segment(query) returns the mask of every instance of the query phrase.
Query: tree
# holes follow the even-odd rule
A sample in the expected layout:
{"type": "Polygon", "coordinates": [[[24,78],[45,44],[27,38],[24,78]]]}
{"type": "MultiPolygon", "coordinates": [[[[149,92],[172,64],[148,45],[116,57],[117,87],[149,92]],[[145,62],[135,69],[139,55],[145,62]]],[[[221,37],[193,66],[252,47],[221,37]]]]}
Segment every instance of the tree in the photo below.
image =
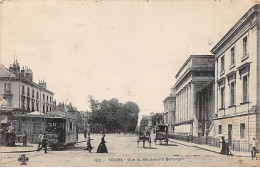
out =
{"type": "Polygon", "coordinates": [[[152,125],[155,126],[158,124],[162,123],[163,118],[162,114],[158,113],[157,113],[151,117],[152,121],[152,125]]]}
{"type": "Polygon", "coordinates": [[[139,108],[137,104],[133,102],[127,102],[124,104],[120,103],[117,98],[113,98],[109,100],[104,100],[100,102],[96,100],[91,96],[89,96],[89,102],[92,113],[91,115],[91,119],[93,124],[101,124],[104,128],[103,130],[107,132],[114,132],[118,130],[124,131],[124,133],[129,132],[134,132],[137,124],[138,118],[139,108]]]}
{"type": "Polygon", "coordinates": [[[145,130],[148,125],[148,117],[147,116],[143,116],[140,123],[140,131],[145,131],[145,130]]]}

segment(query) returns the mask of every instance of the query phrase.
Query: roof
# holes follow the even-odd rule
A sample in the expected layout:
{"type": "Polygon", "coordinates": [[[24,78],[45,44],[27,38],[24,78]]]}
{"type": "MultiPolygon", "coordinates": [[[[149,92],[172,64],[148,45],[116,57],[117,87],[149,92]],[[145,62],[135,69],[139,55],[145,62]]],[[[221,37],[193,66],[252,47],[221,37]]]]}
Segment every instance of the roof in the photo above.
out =
{"type": "Polygon", "coordinates": [[[19,80],[25,83],[29,84],[38,88],[41,90],[45,91],[52,94],[52,95],[55,94],[51,91],[47,89],[42,87],[36,83],[27,79],[23,77],[18,76],[14,74],[9,70],[2,65],[0,67],[0,78],[9,78],[9,80],[19,80]]]}
{"type": "Polygon", "coordinates": [[[24,117],[43,117],[44,119],[45,115],[45,114],[41,112],[37,111],[33,111],[35,112],[32,112],[24,114],[19,115],[19,116],[24,117]]]}
{"type": "Polygon", "coordinates": [[[169,96],[164,99],[163,102],[164,103],[168,100],[174,99],[176,97],[175,93],[173,96],[169,96]]]}
{"type": "Polygon", "coordinates": [[[177,78],[180,73],[187,64],[192,58],[214,58],[214,56],[212,55],[190,55],[189,57],[184,63],[175,76],[177,78]]]}
{"type": "Polygon", "coordinates": [[[51,111],[46,114],[46,118],[61,118],[68,119],[72,119],[76,120],[77,118],[75,114],[69,112],[55,111],[51,111]]]}
{"type": "Polygon", "coordinates": [[[242,26],[245,22],[247,22],[250,17],[253,13],[257,11],[259,12],[260,8],[260,4],[257,4],[255,5],[248,10],[234,26],[225,34],[223,38],[221,38],[221,40],[212,48],[211,53],[215,54],[215,53],[221,46],[221,44],[225,43],[227,39],[231,36],[236,33],[236,30],[242,26]]]}

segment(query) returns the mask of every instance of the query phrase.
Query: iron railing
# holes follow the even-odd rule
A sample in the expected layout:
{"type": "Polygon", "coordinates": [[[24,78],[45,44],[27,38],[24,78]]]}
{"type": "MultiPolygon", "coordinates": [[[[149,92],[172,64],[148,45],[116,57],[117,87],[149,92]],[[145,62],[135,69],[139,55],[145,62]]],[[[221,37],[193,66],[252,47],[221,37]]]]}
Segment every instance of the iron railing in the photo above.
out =
{"type": "MultiPolygon", "coordinates": [[[[197,137],[186,134],[169,134],[169,138],[170,138],[187,142],[189,142],[197,144],[207,145],[215,147],[221,148],[222,144],[221,145],[221,140],[218,138],[208,137],[200,136],[202,137],[197,137]]],[[[245,152],[249,152],[250,150],[250,145],[248,141],[240,140],[232,140],[231,144],[229,144],[229,146],[230,150],[234,151],[245,152]]]]}

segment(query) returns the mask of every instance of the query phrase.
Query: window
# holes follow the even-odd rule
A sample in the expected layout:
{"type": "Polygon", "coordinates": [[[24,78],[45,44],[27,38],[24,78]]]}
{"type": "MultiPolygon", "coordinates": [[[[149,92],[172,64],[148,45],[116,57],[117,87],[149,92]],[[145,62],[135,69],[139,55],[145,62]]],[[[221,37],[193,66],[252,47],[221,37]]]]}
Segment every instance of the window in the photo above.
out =
{"type": "Polygon", "coordinates": [[[34,90],[32,90],[32,98],[34,98],[34,90]]]}
{"type": "Polygon", "coordinates": [[[25,92],[25,88],[23,84],[22,89],[22,93],[24,96],[25,92]]]}
{"type": "Polygon", "coordinates": [[[27,111],[30,111],[30,100],[31,99],[27,98],[27,111]]]}
{"type": "Polygon", "coordinates": [[[30,89],[31,88],[27,87],[27,95],[29,98],[30,94],[30,89]]]}
{"type": "Polygon", "coordinates": [[[11,91],[10,85],[12,84],[9,83],[5,83],[4,86],[4,92],[6,93],[10,93],[11,91]]]}
{"type": "Polygon", "coordinates": [[[240,136],[241,140],[243,138],[245,138],[245,125],[246,124],[242,123],[240,125],[240,136]]]}
{"type": "Polygon", "coordinates": [[[34,101],[32,101],[32,111],[36,111],[34,109],[34,101]]]}
{"type": "Polygon", "coordinates": [[[224,109],[225,107],[225,89],[223,86],[221,89],[221,109],[224,109]]]}
{"type": "Polygon", "coordinates": [[[39,111],[39,103],[37,101],[36,106],[37,111],[39,111]]]}
{"type": "Polygon", "coordinates": [[[39,92],[37,90],[37,96],[36,96],[38,100],[39,98],[39,92]]]}
{"type": "Polygon", "coordinates": [[[52,97],[50,97],[50,104],[52,101],[52,97]]]}
{"type": "Polygon", "coordinates": [[[218,134],[222,134],[222,125],[219,125],[218,128],[218,134]]]}
{"type": "Polygon", "coordinates": [[[248,76],[247,75],[243,77],[243,103],[246,102],[248,102],[248,76]]]}
{"type": "Polygon", "coordinates": [[[72,122],[69,122],[69,131],[72,131],[72,122]]]}
{"type": "Polygon", "coordinates": [[[45,113],[45,105],[43,105],[43,113],[45,113]]]}
{"type": "Polygon", "coordinates": [[[47,94],[47,101],[48,103],[49,96],[47,94]]]}
{"type": "Polygon", "coordinates": [[[233,48],[235,47],[231,48],[231,66],[235,64],[235,48],[233,48]]]}
{"type": "Polygon", "coordinates": [[[225,65],[224,60],[224,56],[222,56],[221,59],[221,73],[225,71],[225,65]]]}
{"type": "Polygon", "coordinates": [[[25,108],[25,98],[23,96],[21,101],[22,107],[23,111],[25,108]]]}
{"type": "Polygon", "coordinates": [[[45,94],[43,94],[43,101],[45,101],[45,94]]]}
{"type": "Polygon", "coordinates": [[[243,38],[243,57],[245,57],[246,56],[248,51],[247,52],[248,48],[247,36],[243,38]]]}
{"type": "Polygon", "coordinates": [[[231,82],[230,85],[230,106],[234,106],[235,104],[235,82],[231,82]]]}

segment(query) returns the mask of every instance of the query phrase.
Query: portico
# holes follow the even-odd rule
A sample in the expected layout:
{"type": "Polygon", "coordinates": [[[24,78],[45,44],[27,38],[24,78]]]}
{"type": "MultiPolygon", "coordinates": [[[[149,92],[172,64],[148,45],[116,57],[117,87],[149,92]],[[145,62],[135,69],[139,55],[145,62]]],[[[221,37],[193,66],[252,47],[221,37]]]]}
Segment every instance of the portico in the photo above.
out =
{"type": "Polygon", "coordinates": [[[176,134],[197,136],[205,134],[207,125],[209,121],[211,111],[214,107],[212,102],[213,93],[214,71],[214,63],[213,56],[209,55],[191,55],[188,59],[177,74],[176,77],[177,80],[174,86],[176,93],[176,120],[174,126],[175,132],[176,134]]]}

